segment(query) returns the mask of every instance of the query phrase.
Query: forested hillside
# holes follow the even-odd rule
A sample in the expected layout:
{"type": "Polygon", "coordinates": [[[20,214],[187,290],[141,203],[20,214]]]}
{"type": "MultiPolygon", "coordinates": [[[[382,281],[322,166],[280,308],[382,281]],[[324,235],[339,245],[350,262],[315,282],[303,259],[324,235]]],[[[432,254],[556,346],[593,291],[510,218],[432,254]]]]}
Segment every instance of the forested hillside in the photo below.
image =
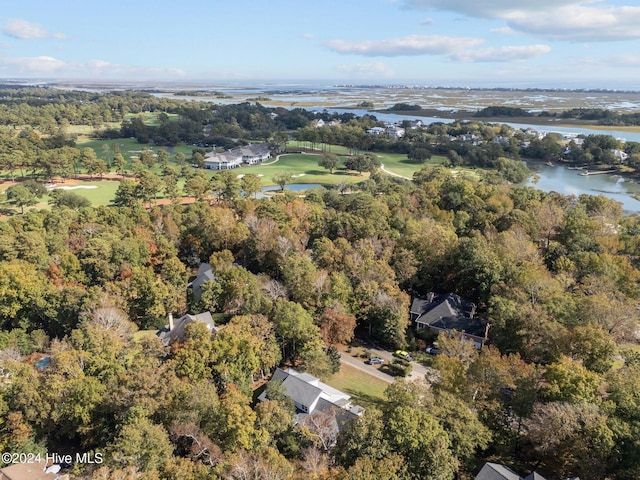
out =
{"type": "MultiPolygon", "coordinates": [[[[504,463],[519,471],[537,470],[551,480],[579,475],[582,480],[639,478],[640,474],[640,351],[638,344],[640,225],[638,217],[624,216],[620,204],[602,197],[566,197],[512,185],[507,177],[521,167],[515,143],[466,146],[452,143],[442,125],[420,133],[424,149],[459,148],[450,155],[458,165],[484,161],[486,170],[472,176],[445,166],[426,165],[410,181],[375,170],[350,190],[317,188],[300,197],[290,191],[260,200],[241,194],[240,181],[228,171],[204,179],[203,193],[190,204],[156,205],[152,196],[124,195],[144,182],[145,173],[122,180],[120,194],[109,207],[53,201],[49,208],[19,208],[0,221],[0,442],[4,452],[101,454],[103,463],[70,465],[68,470],[78,478],[155,480],[254,479],[472,479],[486,461],[504,463]],[[329,382],[340,368],[339,353],[360,335],[392,350],[405,349],[431,370],[428,377],[411,380],[398,376],[382,399],[368,398],[365,413],[335,434],[322,418],[313,426],[294,425],[294,407],[277,385],[264,386],[277,366],[293,366],[329,382]],[[431,291],[456,293],[478,305],[477,315],[489,323],[489,344],[479,350],[453,333],[437,338],[441,356],[423,353],[433,334],[415,330],[409,321],[410,301],[431,291]],[[203,324],[192,323],[181,340],[166,347],[156,334],[170,319],[210,311],[219,331],[212,335],[203,324]],[[203,284],[200,299],[187,286],[202,262],[211,264],[212,280],[203,284]],[[269,389],[267,401],[255,401],[264,387],[269,389]]],[[[4,166],[24,147],[24,158],[61,158],[43,151],[77,148],[69,133],[27,129],[15,135],[9,123],[2,142],[4,166]]],[[[15,124],[29,123],[31,99],[22,106],[6,107],[20,117],[15,124]]],[[[491,135],[500,133],[500,127],[451,126],[491,135]]],[[[211,121],[220,130],[234,128],[233,119],[211,121]]],[[[41,181],[49,176],[38,166],[25,169],[41,181]]],[[[267,114],[253,117],[254,125],[272,121],[267,114]]],[[[238,119],[242,135],[256,134],[238,119]]],[[[240,106],[255,113],[262,107],[240,106]]]]}

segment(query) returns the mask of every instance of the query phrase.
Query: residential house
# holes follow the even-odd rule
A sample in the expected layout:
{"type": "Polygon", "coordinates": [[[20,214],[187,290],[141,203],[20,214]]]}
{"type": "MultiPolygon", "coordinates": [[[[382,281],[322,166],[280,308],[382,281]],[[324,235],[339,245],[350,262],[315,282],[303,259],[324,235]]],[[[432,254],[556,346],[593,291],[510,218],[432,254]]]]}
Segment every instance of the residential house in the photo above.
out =
{"type": "Polygon", "coordinates": [[[201,288],[204,283],[208,281],[213,281],[217,280],[212,270],[212,266],[207,263],[201,263],[195,276],[194,280],[187,285],[187,289],[191,289],[194,300],[200,300],[202,292],[201,288]]]}
{"type": "Polygon", "coordinates": [[[367,135],[374,136],[384,135],[386,131],[385,128],[376,126],[371,128],[366,131],[367,135]]]}
{"type": "MultiPolygon", "coordinates": [[[[503,465],[489,462],[486,462],[474,480],[546,480],[545,477],[534,471],[526,477],[522,477],[511,469],[503,465]]],[[[580,479],[572,479],[576,480],[580,479]]]]}
{"type": "Polygon", "coordinates": [[[240,167],[242,163],[252,165],[257,164],[271,157],[270,147],[268,143],[263,143],[259,144],[253,144],[232,149],[222,153],[208,152],[205,156],[205,169],[218,170],[231,169],[240,167]]]}
{"type": "MultiPolygon", "coordinates": [[[[284,369],[277,368],[272,377],[271,382],[281,382],[285,395],[293,401],[297,412],[296,419],[297,423],[303,423],[304,417],[308,415],[333,409],[341,414],[342,420],[347,420],[363,414],[365,409],[358,405],[354,405],[350,400],[350,395],[344,393],[327,385],[308,373],[302,373],[290,368],[284,369]]],[[[265,390],[258,398],[262,401],[267,399],[265,390]]]]}
{"type": "Polygon", "coordinates": [[[415,130],[422,127],[424,125],[422,121],[420,120],[412,120],[410,121],[409,122],[409,127],[413,130],[415,130]]]}
{"type": "Polygon", "coordinates": [[[204,168],[211,170],[224,170],[238,168],[242,163],[242,153],[238,148],[221,153],[211,152],[206,153],[204,160],[205,164],[204,168]]]}
{"type": "Polygon", "coordinates": [[[199,322],[205,324],[210,333],[217,333],[220,329],[216,327],[210,312],[207,311],[196,315],[192,315],[188,314],[181,317],[175,322],[171,313],[169,315],[169,323],[156,334],[166,346],[169,346],[175,342],[183,339],[184,338],[186,326],[194,322],[199,322]]]}
{"type": "Polygon", "coordinates": [[[616,149],[611,150],[611,151],[615,159],[621,162],[622,162],[626,161],[629,157],[629,156],[625,151],[617,149],[616,149]]]}
{"type": "Polygon", "coordinates": [[[429,329],[437,333],[457,331],[474,343],[479,349],[487,342],[487,338],[489,325],[485,321],[475,318],[476,305],[453,293],[439,294],[430,291],[425,299],[414,298],[410,311],[411,320],[415,322],[416,329],[429,329]]]}
{"type": "Polygon", "coordinates": [[[486,462],[478,474],[476,475],[475,480],[522,480],[521,476],[509,468],[503,465],[494,463],[486,462]]]}
{"type": "Polygon", "coordinates": [[[387,136],[397,139],[402,138],[405,134],[405,129],[395,125],[394,125],[387,127],[386,132],[387,136]]]}
{"type": "Polygon", "coordinates": [[[253,144],[246,146],[240,148],[242,156],[242,161],[247,164],[252,165],[260,163],[272,157],[270,147],[268,143],[262,143],[260,144],[253,144]]]}
{"type": "Polygon", "coordinates": [[[462,134],[455,137],[456,140],[462,142],[466,143],[470,143],[475,146],[480,145],[481,141],[479,137],[474,134],[469,133],[465,134],[462,134]]]}

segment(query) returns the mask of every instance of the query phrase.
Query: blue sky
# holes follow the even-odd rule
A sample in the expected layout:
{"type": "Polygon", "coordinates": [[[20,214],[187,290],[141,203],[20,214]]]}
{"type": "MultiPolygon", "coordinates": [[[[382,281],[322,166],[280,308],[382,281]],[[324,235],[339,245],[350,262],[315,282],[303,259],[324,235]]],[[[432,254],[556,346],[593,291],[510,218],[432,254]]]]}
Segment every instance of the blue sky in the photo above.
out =
{"type": "Polygon", "coordinates": [[[412,83],[424,85],[610,88],[640,89],[640,7],[637,0],[267,0],[208,0],[113,0],[109,1],[45,0],[4,0],[0,16],[0,78],[44,78],[115,81],[174,81],[220,83],[261,81],[326,81],[340,83],[412,83]]]}

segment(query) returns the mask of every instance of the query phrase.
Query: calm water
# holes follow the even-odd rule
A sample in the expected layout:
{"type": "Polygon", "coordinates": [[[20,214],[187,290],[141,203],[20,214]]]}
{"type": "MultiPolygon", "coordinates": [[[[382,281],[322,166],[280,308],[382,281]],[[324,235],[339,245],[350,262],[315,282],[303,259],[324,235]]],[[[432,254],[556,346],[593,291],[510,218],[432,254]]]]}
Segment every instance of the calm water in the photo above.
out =
{"type": "Polygon", "coordinates": [[[536,163],[533,167],[537,173],[521,185],[531,186],[546,192],[554,191],[561,194],[578,196],[582,194],[595,195],[602,195],[622,203],[624,211],[628,213],[640,213],[640,201],[633,198],[633,194],[640,195],[640,185],[623,177],[609,174],[600,175],[580,176],[581,171],[569,170],[563,166],[548,166],[536,163]]]}
{"type": "MultiPolygon", "coordinates": [[[[296,191],[300,191],[312,189],[324,186],[320,184],[288,184],[285,186],[285,190],[296,191]]],[[[261,192],[258,192],[255,198],[262,198],[266,197],[265,192],[280,192],[280,186],[266,186],[261,189],[261,192]]]]}

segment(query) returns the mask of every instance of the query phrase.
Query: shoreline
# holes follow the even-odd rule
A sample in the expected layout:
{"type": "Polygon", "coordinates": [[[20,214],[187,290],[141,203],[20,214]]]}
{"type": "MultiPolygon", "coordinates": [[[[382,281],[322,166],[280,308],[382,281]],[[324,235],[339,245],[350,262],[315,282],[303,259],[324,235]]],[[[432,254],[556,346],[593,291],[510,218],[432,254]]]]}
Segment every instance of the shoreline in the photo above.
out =
{"type": "Polygon", "coordinates": [[[590,121],[553,117],[525,116],[513,117],[478,117],[474,116],[475,112],[466,110],[448,111],[433,109],[411,110],[406,111],[402,110],[386,110],[369,110],[374,115],[377,113],[394,114],[405,116],[415,116],[418,120],[420,117],[433,118],[452,119],[458,121],[475,121],[489,123],[508,124],[506,123],[529,124],[543,126],[552,126],[570,128],[586,128],[598,130],[618,130],[633,133],[640,133],[640,126],[612,126],[599,124],[594,121],[590,121]]]}

